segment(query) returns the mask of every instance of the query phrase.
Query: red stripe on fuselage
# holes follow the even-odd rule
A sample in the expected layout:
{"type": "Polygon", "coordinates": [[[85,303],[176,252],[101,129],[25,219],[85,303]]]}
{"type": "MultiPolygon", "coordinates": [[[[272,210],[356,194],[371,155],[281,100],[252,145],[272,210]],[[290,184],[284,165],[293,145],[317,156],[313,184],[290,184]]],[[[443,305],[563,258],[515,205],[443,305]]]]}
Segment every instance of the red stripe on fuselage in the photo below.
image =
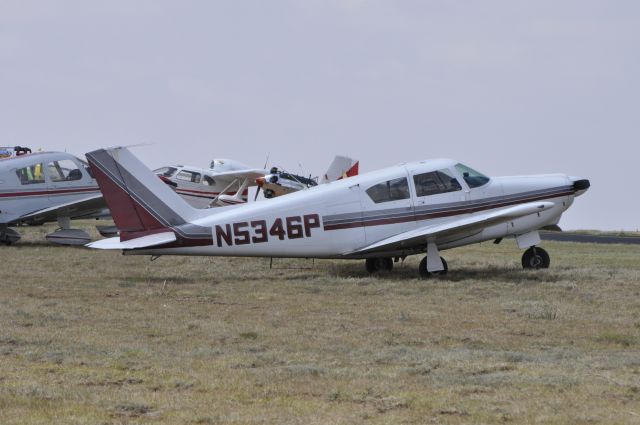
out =
{"type": "Polygon", "coordinates": [[[324,226],[324,230],[335,230],[383,225],[402,223],[413,221],[418,221],[436,218],[440,218],[473,213],[507,206],[516,205],[525,203],[571,195],[575,192],[573,190],[559,193],[550,196],[541,196],[523,199],[516,201],[509,201],[497,202],[493,204],[482,206],[461,207],[444,211],[437,211],[420,213],[416,213],[402,217],[390,218],[382,218],[374,220],[358,219],[351,222],[336,224],[329,224],[324,226]]]}
{"type": "Polygon", "coordinates": [[[99,187],[90,187],[88,188],[59,189],[53,190],[44,190],[38,191],[22,192],[0,193],[0,198],[24,197],[29,196],[39,196],[60,195],[65,194],[69,195],[77,193],[99,192],[99,187]]]}

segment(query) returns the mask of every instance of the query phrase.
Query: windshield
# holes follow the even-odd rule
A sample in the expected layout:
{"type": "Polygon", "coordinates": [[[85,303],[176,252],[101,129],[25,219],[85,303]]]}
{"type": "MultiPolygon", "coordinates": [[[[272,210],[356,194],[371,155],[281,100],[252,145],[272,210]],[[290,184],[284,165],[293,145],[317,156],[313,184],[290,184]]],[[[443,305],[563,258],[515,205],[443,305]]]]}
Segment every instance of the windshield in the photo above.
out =
{"type": "Polygon", "coordinates": [[[163,167],[155,170],[154,171],[155,174],[164,176],[165,177],[171,177],[177,170],[177,168],[173,167],[163,167]]]}
{"type": "Polygon", "coordinates": [[[475,170],[465,165],[459,163],[455,167],[457,171],[461,173],[465,181],[470,188],[476,188],[484,185],[489,182],[490,178],[475,170]]]}

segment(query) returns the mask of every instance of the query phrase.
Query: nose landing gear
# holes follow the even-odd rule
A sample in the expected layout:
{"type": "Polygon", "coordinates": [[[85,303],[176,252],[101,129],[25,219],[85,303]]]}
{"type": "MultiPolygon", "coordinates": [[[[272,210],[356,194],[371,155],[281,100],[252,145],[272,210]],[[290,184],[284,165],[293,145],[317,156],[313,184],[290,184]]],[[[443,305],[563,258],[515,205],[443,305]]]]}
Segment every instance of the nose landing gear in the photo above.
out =
{"type": "Polygon", "coordinates": [[[441,276],[446,274],[448,270],[448,265],[444,258],[440,257],[440,259],[442,262],[443,270],[437,271],[428,271],[427,266],[428,256],[425,256],[420,263],[418,268],[419,274],[421,278],[425,279],[437,276],[441,276]]]}
{"type": "Polygon", "coordinates": [[[550,263],[550,257],[546,250],[535,246],[532,246],[523,253],[522,260],[522,265],[524,269],[545,269],[549,267],[550,263]]]}

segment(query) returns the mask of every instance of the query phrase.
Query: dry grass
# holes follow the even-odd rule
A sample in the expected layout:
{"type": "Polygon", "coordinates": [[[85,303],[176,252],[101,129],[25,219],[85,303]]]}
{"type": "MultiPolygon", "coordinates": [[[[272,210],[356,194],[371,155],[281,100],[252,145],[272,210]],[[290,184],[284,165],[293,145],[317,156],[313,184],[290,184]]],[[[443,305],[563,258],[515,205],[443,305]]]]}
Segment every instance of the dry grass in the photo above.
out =
{"type": "Polygon", "coordinates": [[[444,252],[452,271],[446,278],[427,282],[415,279],[418,258],[413,258],[390,274],[368,277],[361,262],[276,260],[271,271],[268,260],[164,257],[152,263],[148,257],[124,257],[117,253],[49,246],[38,239],[48,228],[29,228],[22,244],[0,250],[3,272],[0,287],[0,424],[100,424],[145,423],[163,424],[328,423],[640,423],[640,247],[630,246],[544,243],[553,258],[551,270],[527,273],[519,268],[520,252],[508,241],[444,252]]]}

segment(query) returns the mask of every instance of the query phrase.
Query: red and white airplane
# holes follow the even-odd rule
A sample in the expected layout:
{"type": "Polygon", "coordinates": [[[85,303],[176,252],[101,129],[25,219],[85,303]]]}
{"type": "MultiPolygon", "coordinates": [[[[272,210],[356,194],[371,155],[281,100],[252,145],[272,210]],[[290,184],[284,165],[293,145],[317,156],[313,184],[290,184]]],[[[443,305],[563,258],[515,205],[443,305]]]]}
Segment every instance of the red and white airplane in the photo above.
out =
{"type": "Polygon", "coordinates": [[[126,255],[188,255],[365,259],[367,271],[392,270],[394,261],[415,254],[425,255],[419,266],[419,274],[424,277],[447,272],[447,264],[440,256],[440,251],[483,241],[514,237],[519,247],[525,250],[521,264],[526,268],[548,268],[550,261],[548,253],[537,245],[541,242],[537,229],[558,223],[562,214],[590,185],[588,180],[562,174],[490,178],[454,160],[438,159],[403,164],[318,186],[265,202],[229,208],[198,210],[189,205],[158,178],[124,147],[92,151],[86,155],[120,233],[120,237],[102,240],[87,245],[93,248],[122,250],[126,255]]]}

